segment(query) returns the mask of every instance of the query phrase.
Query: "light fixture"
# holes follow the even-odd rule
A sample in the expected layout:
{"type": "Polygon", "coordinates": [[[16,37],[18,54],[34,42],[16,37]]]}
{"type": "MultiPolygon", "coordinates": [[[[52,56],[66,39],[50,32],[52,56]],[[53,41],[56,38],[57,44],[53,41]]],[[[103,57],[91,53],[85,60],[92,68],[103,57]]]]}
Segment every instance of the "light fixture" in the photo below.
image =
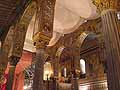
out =
{"type": "Polygon", "coordinates": [[[51,74],[53,74],[51,63],[47,62],[44,64],[44,80],[48,80],[50,78],[51,74]]]}
{"type": "Polygon", "coordinates": [[[120,20],[120,12],[117,13],[118,20],[120,20]]]}
{"type": "Polygon", "coordinates": [[[0,40],[0,50],[2,45],[1,41],[0,40]]]}
{"type": "Polygon", "coordinates": [[[86,73],[85,64],[85,60],[84,59],[80,59],[80,66],[82,74],[85,74],[86,73]]]}
{"type": "Polygon", "coordinates": [[[64,68],[64,77],[67,77],[67,68],[64,68]]]}

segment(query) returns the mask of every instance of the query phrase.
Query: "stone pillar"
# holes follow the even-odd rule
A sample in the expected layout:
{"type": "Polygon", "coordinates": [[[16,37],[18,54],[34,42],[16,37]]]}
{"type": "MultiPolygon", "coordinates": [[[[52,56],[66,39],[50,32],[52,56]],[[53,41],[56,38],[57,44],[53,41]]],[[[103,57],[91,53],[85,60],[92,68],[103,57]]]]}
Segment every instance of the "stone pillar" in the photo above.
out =
{"type": "Polygon", "coordinates": [[[47,45],[50,39],[49,37],[48,39],[48,36],[51,37],[53,29],[54,13],[55,1],[57,0],[37,0],[38,11],[36,17],[37,15],[37,19],[38,21],[36,23],[36,29],[35,29],[33,38],[34,44],[35,45],[37,50],[36,55],[37,53],[36,58],[35,73],[33,84],[33,90],[43,90],[43,67],[44,63],[43,65],[44,59],[44,50],[46,49],[46,45],[47,45]]]}
{"type": "Polygon", "coordinates": [[[33,90],[44,90],[44,86],[43,79],[44,70],[45,56],[45,52],[46,46],[48,43],[50,39],[48,36],[46,36],[43,32],[39,32],[33,36],[34,45],[36,46],[36,57],[35,70],[33,84],[33,90]]]}
{"type": "Polygon", "coordinates": [[[35,68],[34,79],[33,86],[33,90],[45,90],[43,89],[44,87],[43,79],[44,69],[44,60],[45,62],[44,57],[45,59],[44,54],[44,49],[37,49],[36,52],[36,59],[35,68]]]}
{"type": "Polygon", "coordinates": [[[120,90],[120,33],[118,23],[116,12],[115,10],[106,10],[104,11],[103,11],[101,16],[102,20],[102,24],[103,28],[102,33],[104,34],[105,42],[106,50],[107,58],[106,56],[107,62],[107,74],[108,86],[109,90],[120,90]]]}

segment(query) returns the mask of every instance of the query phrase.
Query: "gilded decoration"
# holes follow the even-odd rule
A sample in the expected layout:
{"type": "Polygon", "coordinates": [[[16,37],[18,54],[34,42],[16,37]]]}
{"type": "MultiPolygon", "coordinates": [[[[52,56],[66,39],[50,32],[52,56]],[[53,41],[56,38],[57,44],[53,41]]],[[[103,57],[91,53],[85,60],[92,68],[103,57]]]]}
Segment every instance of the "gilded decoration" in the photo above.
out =
{"type": "Polygon", "coordinates": [[[22,17],[18,23],[17,22],[16,26],[11,26],[9,30],[8,34],[3,45],[3,47],[5,51],[3,51],[7,54],[9,54],[9,56],[14,55],[20,57],[22,53],[24,42],[26,33],[29,23],[33,16],[36,10],[36,6],[35,2],[34,2],[30,3],[30,4],[26,9],[22,17]]]}
{"type": "Polygon", "coordinates": [[[33,40],[34,44],[36,47],[37,48],[45,48],[49,41],[51,36],[52,36],[53,27],[54,13],[54,9],[56,0],[39,0],[36,2],[38,2],[37,6],[38,8],[37,15],[36,19],[39,20],[38,23],[38,32],[36,33],[34,33],[33,40]]]}
{"type": "Polygon", "coordinates": [[[35,13],[36,9],[36,5],[35,2],[32,2],[26,9],[20,21],[21,22],[17,22],[19,23],[17,24],[14,31],[13,42],[9,55],[10,56],[14,55],[13,56],[21,57],[24,44],[26,34],[28,26],[29,26],[29,22],[30,22],[32,18],[35,13]]]}
{"type": "Polygon", "coordinates": [[[110,9],[116,9],[117,7],[117,3],[116,5],[117,1],[115,0],[92,0],[94,4],[94,6],[95,4],[98,9],[98,12],[102,12],[103,10],[110,9]]]}
{"type": "Polygon", "coordinates": [[[51,37],[49,37],[42,32],[40,32],[36,33],[33,37],[33,39],[34,45],[37,46],[35,47],[39,49],[40,48],[45,48],[46,46],[47,45],[48,45],[50,38],[51,37]]]}
{"type": "Polygon", "coordinates": [[[56,0],[38,0],[38,6],[39,4],[38,9],[39,7],[37,15],[39,20],[39,31],[52,33],[53,29],[53,25],[54,13],[55,4],[56,0]]]}
{"type": "Polygon", "coordinates": [[[14,33],[14,31],[15,27],[13,26],[12,25],[9,29],[8,33],[3,44],[4,52],[6,55],[8,54],[12,44],[11,44],[13,39],[14,33]]]}
{"type": "Polygon", "coordinates": [[[89,34],[90,35],[94,35],[94,33],[86,31],[84,32],[79,36],[78,37],[77,41],[76,42],[76,46],[81,48],[81,46],[89,34]]]}
{"type": "Polygon", "coordinates": [[[36,3],[34,1],[31,3],[30,4],[26,9],[24,12],[24,13],[19,23],[25,26],[26,28],[27,29],[30,22],[36,11],[37,10],[36,3]]]}
{"type": "Polygon", "coordinates": [[[56,55],[59,59],[62,53],[65,48],[65,46],[61,46],[61,48],[60,46],[56,52],[56,55]]]}
{"type": "Polygon", "coordinates": [[[25,38],[26,31],[24,25],[17,25],[15,29],[12,43],[12,46],[10,50],[9,56],[13,56],[12,55],[20,57],[22,54],[23,47],[25,38]],[[21,26],[22,26],[22,27],[21,28],[21,26]]]}

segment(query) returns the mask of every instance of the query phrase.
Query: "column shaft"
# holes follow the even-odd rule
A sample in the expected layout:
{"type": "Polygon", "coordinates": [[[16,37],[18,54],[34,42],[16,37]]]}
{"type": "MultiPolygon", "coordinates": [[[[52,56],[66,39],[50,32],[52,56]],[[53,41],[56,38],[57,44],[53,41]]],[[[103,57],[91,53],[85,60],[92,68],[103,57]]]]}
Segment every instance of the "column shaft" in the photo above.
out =
{"type": "Polygon", "coordinates": [[[36,54],[36,59],[35,70],[34,77],[33,86],[33,90],[44,90],[43,76],[44,72],[44,49],[37,49],[36,54]]]}
{"type": "Polygon", "coordinates": [[[115,11],[113,10],[106,10],[108,11],[104,11],[101,16],[102,20],[103,28],[102,33],[104,34],[105,42],[106,50],[107,58],[106,56],[108,70],[107,71],[108,86],[109,90],[120,90],[120,33],[118,25],[117,16],[115,11]]]}

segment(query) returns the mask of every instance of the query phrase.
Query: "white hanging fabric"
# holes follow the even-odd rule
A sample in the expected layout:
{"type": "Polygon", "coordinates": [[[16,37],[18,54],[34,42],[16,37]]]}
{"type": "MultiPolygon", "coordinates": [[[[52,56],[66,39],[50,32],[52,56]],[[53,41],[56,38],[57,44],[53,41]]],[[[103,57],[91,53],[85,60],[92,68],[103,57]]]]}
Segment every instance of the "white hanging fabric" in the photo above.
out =
{"type": "Polygon", "coordinates": [[[53,35],[50,41],[48,46],[52,46],[55,45],[60,38],[61,37],[65,34],[67,34],[75,31],[79,26],[85,22],[85,20],[89,20],[94,19],[98,17],[97,9],[95,5],[93,5],[92,0],[57,0],[56,3],[54,17],[53,35]]]}

